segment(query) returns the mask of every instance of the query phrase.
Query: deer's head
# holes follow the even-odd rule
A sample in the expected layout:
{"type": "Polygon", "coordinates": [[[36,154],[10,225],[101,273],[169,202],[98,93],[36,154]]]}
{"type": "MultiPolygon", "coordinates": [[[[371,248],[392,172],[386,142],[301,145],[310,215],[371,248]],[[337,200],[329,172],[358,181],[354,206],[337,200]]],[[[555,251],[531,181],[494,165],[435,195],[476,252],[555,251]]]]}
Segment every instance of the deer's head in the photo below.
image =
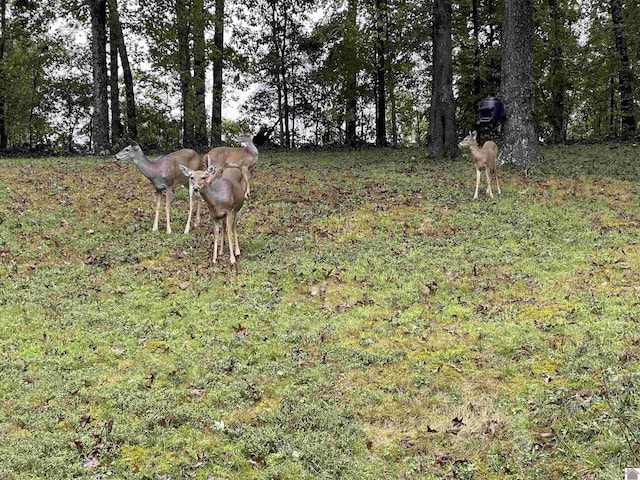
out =
{"type": "Polygon", "coordinates": [[[477,133],[478,132],[475,131],[471,132],[458,144],[459,148],[470,147],[474,145],[477,145],[477,133]]]}
{"type": "Polygon", "coordinates": [[[119,161],[128,160],[135,158],[141,151],[140,147],[135,141],[131,141],[129,145],[125,147],[113,156],[119,161]]]}
{"type": "Polygon", "coordinates": [[[184,176],[188,177],[190,186],[191,189],[196,192],[205,187],[205,184],[207,184],[207,180],[214,174],[216,170],[215,166],[211,165],[204,171],[201,170],[193,171],[183,165],[179,165],[179,167],[182,172],[184,176]]]}

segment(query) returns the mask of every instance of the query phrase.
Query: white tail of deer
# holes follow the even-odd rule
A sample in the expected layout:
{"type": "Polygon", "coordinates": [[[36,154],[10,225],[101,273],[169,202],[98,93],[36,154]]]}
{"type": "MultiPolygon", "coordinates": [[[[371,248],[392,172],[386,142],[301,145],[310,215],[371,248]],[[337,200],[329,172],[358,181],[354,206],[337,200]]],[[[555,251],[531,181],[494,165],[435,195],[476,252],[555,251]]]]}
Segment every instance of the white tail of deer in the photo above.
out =
{"type": "Polygon", "coordinates": [[[212,253],[213,263],[217,262],[218,253],[222,254],[225,230],[229,246],[229,264],[235,264],[236,258],[240,253],[237,235],[237,218],[244,203],[246,186],[243,173],[237,168],[229,168],[223,171],[221,177],[212,182],[211,178],[216,172],[215,166],[209,166],[206,171],[194,171],[184,166],[179,166],[183,174],[188,179],[194,190],[198,192],[207,204],[214,222],[214,245],[212,253]]]}
{"type": "Polygon", "coordinates": [[[245,198],[248,198],[250,194],[249,169],[257,163],[258,151],[253,142],[252,135],[243,135],[234,139],[238,143],[244,143],[245,147],[217,147],[209,151],[204,157],[204,163],[206,167],[213,165],[216,169],[216,173],[210,181],[212,181],[220,177],[225,168],[240,168],[246,188],[245,193],[245,198]]]}
{"type": "Polygon", "coordinates": [[[497,145],[492,141],[486,141],[481,148],[477,144],[477,133],[475,130],[465,137],[459,144],[459,148],[469,147],[473,156],[473,160],[476,171],[476,184],[475,188],[474,199],[478,199],[478,193],[481,176],[481,171],[484,170],[487,178],[487,192],[493,199],[493,194],[491,186],[491,176],[495,179],[498,194],[501,194],[501,191],[497,176],[496,169],[498,150],[497,145]]]}
{"type": "MultiPolygon", "coordinates": [[[[159,213],[163,192],[166,197],[166,232],[171,235],[170,217],[171,203],[175,188],[180,185],[187,185],[187,180],[182,174],[179,167],[186,166],[191,169],[197,170],[202,167],[202,160],[196,151],[189,149],[182,149],[159,158],[155,162],[150,162],[138,144],[133,142],[114,155],[118,161],[131,160],[136,166],[152,183],[156,191],[156,207],[153,228],[154,232],[158,230],[159,213]]],[[[193,192],[190,187],[190,211],[185,233],[189,232],[193,202],[193,192]]],[[[198,219],[200,215],[199,210],[199,203],[197,215],[198,219]]]]}

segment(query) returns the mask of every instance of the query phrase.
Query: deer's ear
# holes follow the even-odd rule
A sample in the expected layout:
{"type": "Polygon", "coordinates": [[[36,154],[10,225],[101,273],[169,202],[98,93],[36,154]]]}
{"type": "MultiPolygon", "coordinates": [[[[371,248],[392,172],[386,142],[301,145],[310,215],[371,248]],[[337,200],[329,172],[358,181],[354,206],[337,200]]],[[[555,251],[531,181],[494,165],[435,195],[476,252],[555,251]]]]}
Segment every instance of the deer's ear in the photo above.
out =
{"type": "Polygon", "coordinates": [[[212,175],[215,173],[216,169],[217,168],[213,165],[209,165],[206,170],[205,173],[208,175],[212,175]]]}
{"type": "Polygon", "coordinates": [[[477,136],[477,131],[473,131],[472,134],[471,134],[474,139],[475,140],[477,136]]]}
{"type": "Polygon", "coordinates": [[[180,163],[179,167],[184,176],[189,177],[191,177],[191,171],[185,166],[181,164],[180,163]]]}

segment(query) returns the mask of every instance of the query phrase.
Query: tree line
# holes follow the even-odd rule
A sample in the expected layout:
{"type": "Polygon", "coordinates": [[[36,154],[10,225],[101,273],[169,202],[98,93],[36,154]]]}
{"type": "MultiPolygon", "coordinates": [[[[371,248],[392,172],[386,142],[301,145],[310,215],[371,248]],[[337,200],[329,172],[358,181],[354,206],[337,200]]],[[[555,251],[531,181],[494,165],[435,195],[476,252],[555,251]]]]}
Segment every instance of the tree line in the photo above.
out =
{"type": "MultiPolygon", "coordinates": [[[[636,135],[639,91],[632,72],[640,66],[640,7],[637,2],[581,0],[320,0],[136,0],[118,3],[114,0],[0,0],[0,151],[107,152],[131,137],[150,148],[165,149],[181,146],[199,149],[220,144],[226,135],[248,129],[261,141],[284,147],[374,144],[378,146],[428,143],[434,156],[457,156],[456,138],[476,126],[478,101],[488,96],[500,97],[509,107],[504,129],[504,142],[516,146],[519,137],[556,143],[579,139],[627,138],[636,135]],[[223,102],[233,100],[238,107],[233,119],[222,119],[223,102]]],[[[524,155],[536,159],[537,151],[524,155]]]]}

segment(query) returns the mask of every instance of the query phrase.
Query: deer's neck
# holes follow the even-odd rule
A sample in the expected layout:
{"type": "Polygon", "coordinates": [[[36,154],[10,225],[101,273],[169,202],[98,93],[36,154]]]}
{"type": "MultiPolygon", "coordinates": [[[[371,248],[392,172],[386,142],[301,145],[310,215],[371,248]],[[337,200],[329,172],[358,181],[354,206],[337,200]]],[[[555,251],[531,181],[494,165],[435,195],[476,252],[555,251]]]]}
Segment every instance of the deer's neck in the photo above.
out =
{"type": "Polygon", "coordinates": [[[248,144],[244,147],[255,157],[259,156],[258,155],[258,151],[253,142],[249,142],[251,143],[246,143],[248,144]]]}
{"type": "Polygon", "coordinates": [[[157,190],[165,190],[169,185],[168,181],[162,174],[157,165],[149,161],[147,157],[143,154],[133,158],[133,162],[143,175],[149,179],[157,190]]]}

